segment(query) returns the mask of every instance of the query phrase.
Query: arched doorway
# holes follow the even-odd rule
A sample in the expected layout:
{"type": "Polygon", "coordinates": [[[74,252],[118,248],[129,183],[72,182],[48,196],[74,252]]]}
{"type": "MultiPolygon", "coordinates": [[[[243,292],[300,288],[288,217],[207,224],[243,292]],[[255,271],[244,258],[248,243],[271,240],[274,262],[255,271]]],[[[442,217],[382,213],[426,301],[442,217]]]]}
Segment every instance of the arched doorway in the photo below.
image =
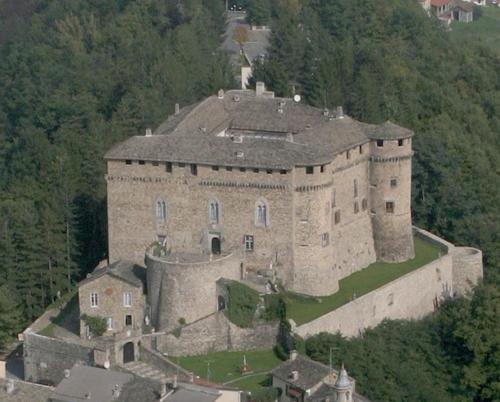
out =
{"type": "Polygon", "coordinates": [[[211,248],[212,254],[217,255],[221,254],[221,245],[220,238],[218,237],[213,237],[211,243],[211,248]]]}
{"type": "Polygon", "coordinates": [[[135,361],[134,344],[133,342],[129,342],[123,345],[123,363],[125,364],[129,362],[135,361]]]}

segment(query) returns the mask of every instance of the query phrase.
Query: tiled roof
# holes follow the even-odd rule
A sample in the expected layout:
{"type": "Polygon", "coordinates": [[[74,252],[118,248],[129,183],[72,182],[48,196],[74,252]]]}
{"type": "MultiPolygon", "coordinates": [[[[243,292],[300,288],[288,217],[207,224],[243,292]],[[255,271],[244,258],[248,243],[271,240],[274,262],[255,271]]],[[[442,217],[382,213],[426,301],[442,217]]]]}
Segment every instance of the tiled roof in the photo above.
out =
{"type": "Polygon", "coordinates": [[[380,139],[406,138],[412,135],[412,131],[388,122],[381,125],[375,125],[360,123],[349,117],[335,118],[335,113],[294,102],[292,99],[266,96],[256,96],[255,91],[233,90],[227,92],[222,99],[212,96],[197,104],[183,109],[157,128],[152,136],[136,136],[116,145],[104,157],[110,160],[127,160],[164,161],[184,163],[261,168],[290,169],[295,166],[316,165],[328,163],[339,153],[375,138],[380,139]],[[241,137],[243,141],[234,141],[234,137],[241,137]]]}
{"type": "Polygon", "coordinates": [[[330,368],[322,363],[314,361],[304,356],[299,355],[293,360],[288,360],[271,371],[272,375],[288,383],[293,384],[302,390],[306,390],[310,389],[324,380],[330,373],[330,368]],[[294,371],[298,371],[298,379],[293,381],[290,374],[294,371]]]}
{"type": "Polygon", "coordinates": [[[448,4],[452,1],[450,0],[431,0],[431,5],[436,7],[440,7],[448,4]]]}
{"type": "Polygon", "coordinates": [[[104,275],[108,275],[122,280],[136,287],[142,287],[145,285],[146,277],[146,273],[145,268],[138,265],[131,261],[119,260],[103,268],[96,268],[89,277],[80,282],[79,286],[90,282],[104,275]]]}
{"type": "Polygon", "coordinates": [[[22,381],[12,380],[13,388],[11,392],[7,392],[6,386],[8,380],[0,379],[0,401],[5,402],[47,402],[53,391],[53,388],[37,384],[22,381]]]}

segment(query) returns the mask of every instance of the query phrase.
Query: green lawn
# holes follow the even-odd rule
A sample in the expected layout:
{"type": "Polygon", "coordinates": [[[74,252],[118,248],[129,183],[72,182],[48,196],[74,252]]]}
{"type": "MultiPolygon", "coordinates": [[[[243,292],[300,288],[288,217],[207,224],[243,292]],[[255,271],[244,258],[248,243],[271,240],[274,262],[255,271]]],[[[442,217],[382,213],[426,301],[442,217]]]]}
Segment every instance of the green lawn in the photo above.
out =
{"type": "Polygon", "coordinates": [[[299,325],[308,322],[337,308],[349,302],[355,297],[359,297],[388,283],[438,258],[443,251],[435,245],[415,236],[415,258],[411,260],[401,263],[390,263],[376,262],[361,271],[355,273],[341,280],[339,286],[340,290],[331,296],[313,298],[289,293],[285,295],[285,300],[287,307],[287,317],[292,319],[299,325]]]}
{"type": "Polygon", "coordinates": [[[184,368],[203,378],[207,379],[208,363],[210,363],[210,381],[218,383],[225,383],[231,380],[230,386],[237,387],[249,391],[253,391],[268,385],[269,380],[267,372],[281,363],[281,360],[276,356],[272,350],[263,350],[259,351],[235,352],[217,352],[199,356],[181,357],[169,357],[172,361],[177,363],[184,368]],[[240,369],[245,354],[247,363],[255,375],[249,374],[241,376],[240,369]],[[233,382],[232,381],[241,377],[241,380],[233,382]]]}
{"type": "Polygon", "coordinates": [[[487,46],[498,53],[500,55],[500,7],[481,7],[482,15],[480,18],[471,23],[466,23],[452,22],[452,30],[450,34],[452,37],[459,41],[466,39],[476,40],[482,44],[487,46]]]}

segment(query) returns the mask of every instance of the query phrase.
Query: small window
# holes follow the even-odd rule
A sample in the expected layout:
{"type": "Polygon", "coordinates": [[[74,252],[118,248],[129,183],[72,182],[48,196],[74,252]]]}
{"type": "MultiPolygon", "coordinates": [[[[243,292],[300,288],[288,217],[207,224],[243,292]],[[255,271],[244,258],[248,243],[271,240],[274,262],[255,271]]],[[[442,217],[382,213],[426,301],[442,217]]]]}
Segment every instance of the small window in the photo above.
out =
{"type": "Polygon", "coordinates": [[[254,168],[253,171],[255,173],[259,173],[259,169],[258,168],[254,168]]]}
{"type": "Polygon", "coordinates": [[[350,151],[346,151],[346,159],[350,159],[351,157],[350,151]]]}
{"type": "Polygon", "coordinates": [[[340,211],[336,211],[334,216],[334,220],[335,224],[339,224],[341,220],[341,213],[340,211]]]}
{"type": "Polygon", "coordinates": [[[384,141],[382,140],[378,140],[376,141],[377,147],[383,147],[384,145],[384,141]]]}
{"type": "Polygon", "coordinates": [[[359,204],[357,200],[355,203],[354,201],[354,212],[356,215],[359,211],[359,204]]]}
{"type": "Polygon", "coordinates": [[[178,163],[178,166],[181,167],[185,167],[185,163],[178,163]]]}
{"type": "Polygon", "coordinates": [[[388,295],[388,305],[390,306],[394,304],[394,294],[392,293],[388,295]]]}
{"type": "Polygon", "coordinates": [[[107,317],[106,320],[107,330],[113,330],[113,318],[111,317],[107,317]]]}
{"type": "Polygon", "coordinates": [[[306,170],[306,174],[313,174],[314,172],[314,167],[312,166],[308,166],[304,169],[306,170]]]}
{"type": "Polygon", "coordinates": [[[274,172],[270,169],[267,169],[266,172],[267,174],[271,174],[274,172]]]}
{"type": "Polygon", "coordinates": [[[240,172],[246,172],[246,168],[241,167],[239,168],[240,172]]]}
{"type": "Polygon", "coordinates": [[[391,178],[390,181],[390,187],[392,188],[396,188],[398,184],[398,182],[397,178],[391,178]]]}
{"type": "Polygon", "coordinates": [[[166,162],[166,171],[167,173],[171,173],[172,171],[172,163],[170,162],[166,162]]]}
{"type": "Polygon", "coordinates": [[[197,169],[197,165],[195,164],[191,164],[191,173],[193,176],[197,176],[198,171],[197,169]]]}
{"type": "Polygon", "coordinates": [[[366,198],[365,197],[362,201],[362,209],[363,211],[367,210],[368,203],[366,198]]]}
{"type": "Polygon", "coordinates": [[[212,166],[212,170],[214,171],[218,171],[219,170],[219,166],[212,166]]]}
{"type": "Polygon", "coordinates": [[[354,197],[358,197],[358,183],[357,179],[354,179],[353,184],[353,189],[354,197]]]}
{"type": "Polygon", "coordinates": [[[336,207],[336,189],[333,189],[332,192],[332,208],[336,207]]]}
{"type": "Polygon", "coordinates": [[[228,167],[225,168],[227,172],[228,171],[232,171],[233,169],[233,168],[228,166],[228,167]]]}
{"type": "Polygon", "coordinates": [[[157,161],[153,161],[152,164],[154,166],[159,166],[159,162],[157,161]]]}
{"type": "Polygon", "coordinates": [[[280,174],[285,175],[287,174],[287,171],[285,170],[280,170],[280,174]]]}
{"type": "Polygon", "coordinates": [[[98,297],[98,293],[96,292],[92,292],[90,296],[90,304],[92,308],[98,307],[99,302],[98,297]]]}
{"type": "Polygon", "coordinates": [[[437,281],[439,282],[443,281],[442,280],[441,270],[438,268],[436,268],[436,273],[437,281]]]}
{"type": "Polygon", "coordinates": [[[323,173],[325,172],[325,167],[326,166],[322,165],[320,167],[320,172],[323,173]]]}
{"type": "Polygon", "coordinates": [[[132,315],[128,315],[128,313],[125,317],[125,326],[132,326],[132,315]]]}
{"type": "Polygon", "coordinates": [[[209,204],[209,220],[211,224],[218,224],[219,222],[219,213],[220,209],[218,201],[214,200],[211,200],[209,204]]]}
{"type": "Polygon", "coordinates": [[[395,203],[392,201],[388,201],[390,202],[386,202],[386,212],[389,213],[394,213],[395,209],[395,203]]]}
{"type": "Polygon", "coordinates": [[[254,251],[254,236],[252,235],[244,235],[244,241],[245,251],[252,252],[250,251],[254,251]]]}
{"type": "Polygon", "coordinates": [[[359,154],[363,154],[364,148],[363,150],[363,145],[360,145],[359,148],[359,154]]]}
{"type": "Polygon", "coordinates": [[[131,165],[132,164],[132,160],[127,160],[124,162],[128,165],[131,165]]]}
{"type": "Polygon", "coordinates": [[[398,146],[403,146],[404,144],[404,140],[403,139],[399,139],[398,142],[398,146]]]}
{"type": "Polygon", "coordinates": [[[166,219],[166,218],[167,209],[165,201],[159,199],[156,203],[156,219],[157,223],[161,224],[165,223],[166,219]]]}
{"type": "Polygon", "coordinates": [[[132,294],[129,292],[124,292],[123,295],[123,306],[126,307],[131,307],[132,305],[132,294]]]}
{"type": "Polygon", "coordinates": [[[138,164],[139,162],[139,165],[145,165],[145,161],[143,160],[139,160],[138,164]]]}
{"type": "Polygon", "coordinates": [[[157,240],[160,245],[164,247],[166,246],[166,236],[164,235],[157,235],[157,240]]]}
{"type": "Polygon", "coordinates": [[[323,233],[321,236],[321,243],[322,247],[325,247],[329,245],[329,233],[323,233]]]}
{"type": "Polygon", "coordinates": [[[256,226],[267,226],[268,224],[268,209],[267,204],[265,201],[261,200],[257,203],[255,214],[255,222],[256,226]]]}

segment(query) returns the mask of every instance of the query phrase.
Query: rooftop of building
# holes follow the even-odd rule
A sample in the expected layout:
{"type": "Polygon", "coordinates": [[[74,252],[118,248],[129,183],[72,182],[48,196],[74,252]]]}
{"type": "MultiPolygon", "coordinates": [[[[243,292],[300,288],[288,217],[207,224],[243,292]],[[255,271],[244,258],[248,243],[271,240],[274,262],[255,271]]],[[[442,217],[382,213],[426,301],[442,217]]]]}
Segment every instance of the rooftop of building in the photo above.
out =
{"type": "Polygon", "coordinates": [[[195,384],[182,383],[172,394],[165,399],[165,401],[170,402],[215,402],[220,396],[220,392],[216,388],[197,385],[195,384]]]}
{"type": "Polygon", "coordinates": [[[296,166],[321,165],[331,162],[335,155],[367,142],[371,139],[399,139],[413,136],[412,131],[388,122],[378,125],[361,123],[343,114],[340,110],[332,111],[315,108],[288,98],[276,98],[272,93],[265,91],[231,90],[182,109],[169,118],[150,135],[136,136],[114,146],[104,157],[109,160],[128,160],[163,161],[183,163],[277,169],[290,169],[296,166]]]}
{"type": "Polygon", "coordinates": [[[120,260],[103,267],[98,267],[85,279],[78,284],[81,286],[105,275],[109,275],[124,281],[136,287],[141,287],[145,286],[146,280],[146,272],[145,268],[130,261],[120,260]]]}
{"type": "Polygon", "coordinates": [[[53,391],[52,387],[42,385],[23,381],[0,379],[0,401],[5,402],[47,402],[53,391]]]}

